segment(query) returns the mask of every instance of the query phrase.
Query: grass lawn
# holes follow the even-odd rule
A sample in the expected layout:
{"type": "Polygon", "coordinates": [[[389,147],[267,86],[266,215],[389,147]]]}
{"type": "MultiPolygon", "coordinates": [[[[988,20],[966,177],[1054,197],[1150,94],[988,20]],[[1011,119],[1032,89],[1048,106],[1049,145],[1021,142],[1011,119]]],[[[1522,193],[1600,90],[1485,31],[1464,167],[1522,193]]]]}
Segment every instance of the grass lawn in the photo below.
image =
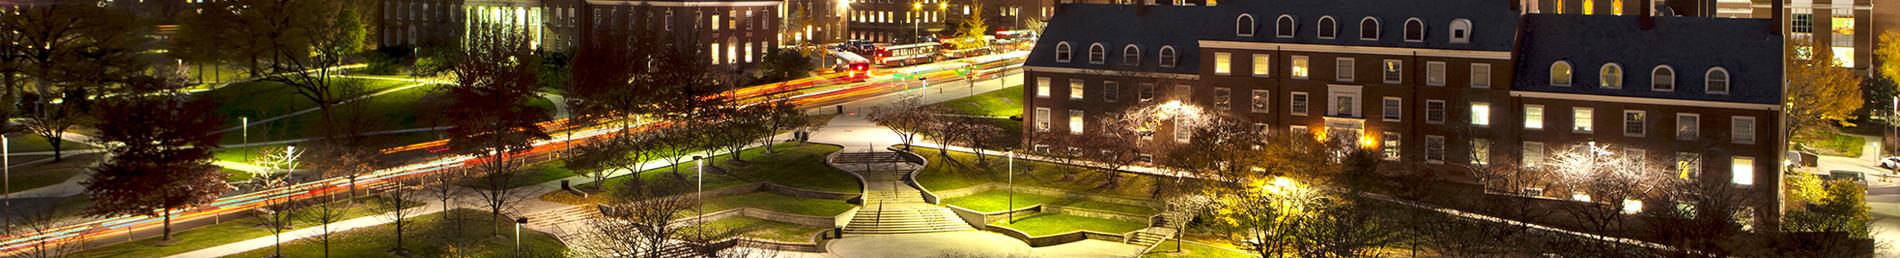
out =
{"type": "Polygon", "coordinates": [[[1833,132],[1819,132],[1815,133],[1808,133],[1796,134],[1794,141],[1813,150],[1818,154],[1831,155],[1836,155],[1850,157],[1860,157],[1862,148],[1865,143],[1865,138],[1833,132]]]}
{"type": "MultiPolygon", "coordinates": [[[[453,222],[462,226],[462,230],[458,231],[444,223],[446,213],[437,213],[417,217],[411,222],[413,227],[406,227],[404,234],[404,247],[411,251],[412,257],[510,257],[514,249],[512,221],[504,221],[492,224],[487,212],[476,210],[458,209],[446,212],[455,214],[453,222]],[[508,238],[486,237],[494,224],[502,224],[504,233],[508,238]]],[[[388,252],[395,246],[394,224],[384,224],[334,234],[331,240],[330,257],[395,257],[388,252]]],[[[566,251],[566,246],[551,235],[531,230],[521,230],[522,244],[525,251],[542,256],[552,256],[566,251]]],[[[323,247],[317,239],[311,238],[283,243],[283,253],[285,257],[323,257],[323,247]]],[[[231,257],[264,257],[273,254],[273,249],[265,248],[239,254],[231,257]]]]}
{"type": "Polygon", "coordinates": [[[830,217],[840,214],[856,206],[841,200],[817,199],[796,197],[780,195],[767,192],[756,192],[708,200],[704,208],[706,212],[711,212],[742,207],[751,207],[793,214],[830,217]]]}
{"type": "MultiPolygon", "coordinates": [[[[76,257],[162,257],[254,238],[270,236],[271,232],[255,218],[241,215],[226,215],[224,223],[201,227],[183,231],[173,231],[177,242],[169,245],[159,245],[160,238],[156,237],[144,239],[128,243],[122,243],[86,250],[78,253],[76,257]]],[[[345,219],[353,218],[376,214],[382,202],[363,202],[345,212],[345,219]]],[[[292,227],[300,228],[312,226],[317,224],[298,220],[292,227]]],[[[421,205],[421,203],[408,203],[412,205],[421,205]]],[[[257,257],[255,256],[237,256],[241,257],[257,257]]]]}
{"type": "MultiPolygon", "coordinates": [[[[439,100],[442,96],[437,89],[445,86],[437,85],[426,85],[401,90],[363,100],[335,106],[332,110],[335,119],[356,123],[352,129],[367,132],[429,127],[418,115],[433,113],[428,107],[423,107],[421,103],[439,100]]],[[[314,137],[315,131],[322,122],[322,115],[317,112],[312,112],[251,126],[251,141],[255,142],[314,137]]],[[[224,135],[224,142],[241,142],[242,136],[240,132],[229,132],[224,135]]],[[[288,101],[309,102],[300,97],[288,101]]],[[[236,126],[238,121],[227,121],[230,126],[236,126]]],[[[264,119],[272,116],[260,116],[251,119],[264,119]]],[[[313,108],[313,104],[302,108],[313,108]]],[[[410,84],[397,84],[397,86],[405,86],[410,84]]],[[[380,83],[390,81],[374,81],[380,83]]]]}
{"type": "MultiPolygon", "coordinates": [[[[1129,173],[1123,173],[1019,159],[1015,163],[1015,184],[1125,197],[1147,198],[1157,184],[1169,182],[1159,177],[1129,173]],[[1115,180],[1117,184],[1109,185],[1110,180],[1115,180]]],[[[917,179],[924,187],[933,191],[942,191],[969,187],[985,183],[1007,181],[1008,175],[1005,161],[999,152],[988,156],[989,163],[988,167],[978,166],[975,154],[951,151],[948,159],[939,155],[936,149],[914,147],[912,150],[930,161],[920,172],[917,179]]]]}
{"type": "MultiPolygon", "coordinates": [[[[60,163],[44,163],[36,165],[16,168],[11,171],[11,183],[10,188],[11,192],[18,192],[61,183],[77,175],[85,173],[90,169],[90,165],[101,158],[101,154],[82,154],[68,157],[60,163]]],[[[22,160],[17,157],[13,160],[17,162],[22,160]]]]}
{"type": "Polygon", "coordinates": [[[1006,118],[1013,116],[1019,116],[1023,114],[1023,105],[1024,87],[1016,86],[976,95],[935,104],[933,106],[945,107],[957,110],[964,114],[1006,118]]]}
{"type": "MultiPolygon", "coordinates": [[[[579,175],[563,167],[564,161],[558,160],[530,165],[521,175],[513,178],[507,184],[507,188],[512,188],[538,184],[579,175]]],[[[483,176],[474,176],[460,183],[461,185],[477,189],[489,189],[483,176]]]]}
{"type": "MultiPolygon", "coordinates": [[[[724,218],[706,222],[705,230],[711,235],[720,238],[742,235],[749,237],[783,242],[804,243],[813,243],[813,235],[828,228],[814,227],[790,223],[773,221],[743,216],[731,216],[724,218]]],[[[690,226],[677,232],[697,232],[696,228],[690,226]]]]}
{"type": "MultiPolygon", "coordinates": [[[[288,114],[302,109],[315,108],[315,104],[297,93],[295,88],[276,82],[254,81],[250,82],[237,83],[199,93],[202,96],[220,101],[218,113],[228,117],[225,122],[225,127],[236,126],[241,122],[238,117],[249,117],[253,119],[263,119],[288,114]]],[[[353,94],[340,94],[345,99],[363,95],[389,88],[413,84],[409,82],[395,81],[337,78],[332,82],[353,83],[361,83],[363,89],[353,94]]]]}
{"type": "Polygon", "coordinates": [[[1104,219],[1058,214],[1044,213],[1018,219],[1015,223],[996,222],[990,225],[1016,229],[1032,236],[1044,236],[1069,232],[1079,230],[1088,230],[1109,233],[1118,234],[1146,228],[1147,224],[1127,221],[1104,219]]]}
{"type": "Polygon", "coordinates": [[[1192,241],[1182,241],[1183,245],[1180,246],[1181,252],[1174,252],[1177,247],[1175,241],[1166,241],[1159,244],[1156,248],[1141,257],[1148,258],[1167,258],[1172,257],[1195,258],[1244,258],[1259,257],[1251,254],[1230,249],[1214,247],[1210,245],[1192,241]]]}
{"type": "MultiPolygon", "coordinates": [[[[842,149],[836,146],[816,144],[778,143],[771,154],[763,148],[748,149],[740,152],[745,161],[737,162],[722,154],[712,158],[716,163],[710,164],[724,169],[723,174],[708,167],[709,174],[705,179],[705,189],[717,189],[755,182],[770,182],[805,189],[844,193],[861,193],[861,187],[855,177],[825,165],[824,158],[830,153],[842,149]]],[[[643,181],[652,182],[656,180],[678,180],[682,183],[690,184],[694,182],[695,165],[689,159],[676,166],[649,169],[635,176],[620,176],[606,180],[605,185],[617,185],[636,177],[643,181]],[[680,171],[677,177],[672,173],[673,169],[680,171]]]]}
{"type": "MultiPolygon", "coordinates": [[[[4,135],[8,138],[7,147],[11,153],[40,152],[48,152],[53,151],[53,147],[45,138],[38,135],[27,133],[11,133],[4,135]]],[[[62,151],[67,151],[93,149],[93,146],[77,142],[67,141],[62,139],[62,151]]],[[[15,162],[24,161],[16,157],[15,162]]]]}
{"type": "MultiPolygon", "coordinates": [[[[1155,209],[1149,207],[1126,205],[1042,195],[1019,193],[1015,194],[1014,208],[1022,208],[1040,204],[1090,209],[1114,211],[1142,215],[1150,215],[1158,213],[1155,209]]],[[[1005,207],[1009,206],[1009,193],[1005,191],[987,191],[973,195],[943,200],[948,204],[955,205],[981,212],[998,212],[1006,210],[1005,207]]]]}

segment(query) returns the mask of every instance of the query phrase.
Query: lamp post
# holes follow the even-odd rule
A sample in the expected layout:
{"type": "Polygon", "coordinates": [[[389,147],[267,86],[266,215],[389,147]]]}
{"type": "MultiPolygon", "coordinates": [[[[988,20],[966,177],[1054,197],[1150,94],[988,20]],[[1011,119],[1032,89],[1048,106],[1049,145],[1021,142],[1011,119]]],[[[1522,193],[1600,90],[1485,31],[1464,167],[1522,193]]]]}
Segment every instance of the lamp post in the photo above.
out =
{"type": "Polygon", "coordinates": [[[912,8],[912,12],[910,13],[909,17],[913,24],[913,38],[910,40],[916,40],[916,38],[921,36],[920,30],[920,26],[921,20],[919,16],[921,12],[922,4],[921,2],[913,2],[912,8]]]}
{"type": "Polygon", "coordinates": [[[692,158],[696,165],[696,184],[695,201],[697,232],[700,238],[704,239],[703,202],[703,198],[702,194],[703,190],[703,164],[704,162],[701,156],[693,156],[692,158]]]}
{"type": "Polygon", "coordinates": [[[1013,163],[1015,156],[1012,148],[1006,148],[1005,150],[1008,158],[1006,164],[1007,171],[1008,197],[1008,208],[1004,211],[1008,213],[1009,223],[1014,223],[1014,211],[1013,198],[1014,192],[1013,181],[1013,163]]]}
{"type": "Polygon", "coordinates": [[[11,231],[12,228],[11,219],[13,211],[11,207],[10,170],[10,139],[4,135],[0,135],[0,174],[5,174],[0,176],[0,180],[4,180],[4,189],[0,189],[0,191],[4,191],[4,201],[4,210],[6,210],[5,229],[11,231]]]}
{"type": "Polygon", "coordinates": [[[522,226],[528,222],[528,217],[521,217],[514,220],[514,236],[515,234],[514,240],[515,250],[518,254],[522,252],[521,239],[521,230],[522,226]]]}
{"type": "MultiPolygon", "coordinates": [[[[241,122],[242,142],[244,146],[248,146],[248,127],[249,123],[248,120],[248,116],[241,117],[241,122]]],[[[246,162],[250,162],[251,157],[249,152],[245,152],[245,156],[246,162]]]]}

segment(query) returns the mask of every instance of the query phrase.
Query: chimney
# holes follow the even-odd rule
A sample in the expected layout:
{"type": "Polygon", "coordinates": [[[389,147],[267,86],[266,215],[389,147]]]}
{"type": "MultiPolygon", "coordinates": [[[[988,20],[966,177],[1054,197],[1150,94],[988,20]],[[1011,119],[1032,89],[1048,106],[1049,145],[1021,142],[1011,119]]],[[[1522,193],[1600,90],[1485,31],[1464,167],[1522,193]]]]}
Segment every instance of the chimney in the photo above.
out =
{"type": "Polygon", "coordinates": [[[1788,24],[1785,20],[1785,16],[1787,11],[1785,8],[1785,0],[1767,0],[1772,2],[1771,7],[1773,14],[1771,19],[1772,25],[1771,25],[1775,35],[1782,35],[1787,28],[1788,24]]]}
{"type": "Polygon", "coordinates": [[[1655,22],[1653,16],[1654,2],[1656,0],[1638,0],[1639,4],[1639,11],[1638,15],[1639,21],[1639,27],[1644,30],[1648,30],[1654,28],[1655,22]]]}

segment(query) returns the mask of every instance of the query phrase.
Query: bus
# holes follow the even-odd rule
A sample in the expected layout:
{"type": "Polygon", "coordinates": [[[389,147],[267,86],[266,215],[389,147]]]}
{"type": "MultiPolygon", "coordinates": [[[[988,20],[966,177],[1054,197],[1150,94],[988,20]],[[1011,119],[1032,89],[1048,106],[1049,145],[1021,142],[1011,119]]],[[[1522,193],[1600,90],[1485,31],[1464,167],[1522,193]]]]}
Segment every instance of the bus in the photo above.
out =
{"type": "Polygon", "coordinates": [[[848,81],[861,81],[869,77],[871,61],[855,53],[847,51],[836,51],[832,53],[837,57],[836,63],[833,67],[833,71],[839,73],[846,73],[841,79],[848,81]]]}
{"type": "Polygon", "coordinates": [[[1008,30],[995,33],[994,38],[991,44],[996,51],[1003,52],[1014,50],[1025,50],[1032,47],[1037,36],[1031,30],[1008,30]]]}
{"type": "Polygon", "coordinates": [[[939,49],[942,44],[934,42],[922,43],[899,45],[882,45],[876,48],[874,63],[883,66],[905,66],[925,63],[934,62],[939,54],[939,49]]]}

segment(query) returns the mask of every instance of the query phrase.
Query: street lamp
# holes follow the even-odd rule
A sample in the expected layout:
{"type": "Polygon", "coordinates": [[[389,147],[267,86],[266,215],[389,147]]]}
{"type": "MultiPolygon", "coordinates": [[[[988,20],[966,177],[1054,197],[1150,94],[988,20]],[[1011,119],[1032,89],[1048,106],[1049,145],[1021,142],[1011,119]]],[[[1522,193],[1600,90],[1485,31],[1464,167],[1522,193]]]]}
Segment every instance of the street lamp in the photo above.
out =
{"type": "MultiPolygon", "coordinates": [[[[248,146],[248,127],[249,123],[248,120],[248,116],[242,116],[241,118],[242,138],[243,146],[248,146]]],[[[244,157],[246,158],[245,162],[251,162],[250,152],[246,152],[244,157]]]]}
{"type": "Polygon", "coordinates": [[[515,250],[518,254],[522,251],[521,244],[521,238],[520,234],[522,226],[528,222],[528,217],[519,217],[514,220],[514,240],[515,250]]]}
{"type": "Polygon", "coordinates": [[[704,238],[703,204],[704,204],[702,195],[703,189],[703,180],[704,176],[702,156],[693,156],[692,158],[696,165],[696,186],[695,199],[697,232],[700,238],[704,238]]]}
{"type": "Polygon", "coordinates": [[[1014,223],[1014,213],[1013,196],[1015,192],[1013,185],[1013,163],[1015,156],[1012,148],[1007,148],[1005,149],[1007,156],[1007,161],[1008,193],[1008,208],[1004,211],[1007,212],[1010,223],[1014,223]]]}
{"type": "Polygon", "coordinates": [[[10,231],[12,228],[11,220],[13,209],[11,208],[10,169],[10,140],[4,135],[0,133],[0,174],[5,174],[0,176],[4,182],[4,189],[0,189],[0,191],[4,191],[4,208],[7,212],[5,222],[5,229],[10,231]]]}
{"type": "Polygon", "coordinates": [[[922,4],[921,2],[913,2],[912,8],[912,12],[910,13],[909,17],[913,24],[913,36],[912,40],[915,40],[915,38],[920,36],[920,26],[921,20],[919,16],[921,12],[922,4]]]}

